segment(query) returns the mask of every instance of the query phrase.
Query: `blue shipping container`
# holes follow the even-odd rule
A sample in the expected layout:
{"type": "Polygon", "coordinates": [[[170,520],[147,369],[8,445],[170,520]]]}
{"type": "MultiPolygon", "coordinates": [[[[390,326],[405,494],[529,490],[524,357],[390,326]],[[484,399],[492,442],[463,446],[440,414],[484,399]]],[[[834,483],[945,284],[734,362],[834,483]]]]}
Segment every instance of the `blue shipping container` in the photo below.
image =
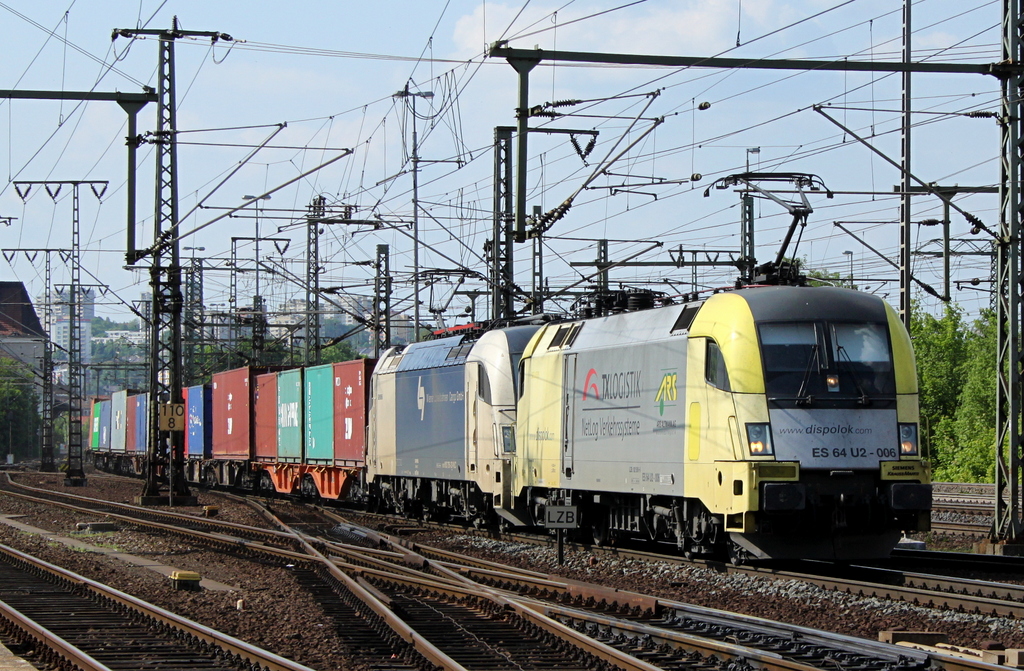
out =
{"type": "Polygon", "coordinates": [[[397,474],[458,480],[465,479],[465,383],[464,364],[440,368],[400,371],[396,375],[396,404],[397,474]]]}
{"type": "Polygon", "coordinates": [[[130,403],[134,400],[136,407],[136,420],[135,427],[136,431],[135,440],[135,450],[138,452],[148,452],[148,446],[149,421],[148,408],[149,393],[142,393],[128,399],[130,403]]]}
{"type": "Polygon", "coordinates": [[[187,455],[195,457],[212,458],[212,434],[213,430],[212,411],[212,387],[208,385],[197,385],[188,388],[186,392],[186,406],[187,424],[186,439],[187,455]]]}

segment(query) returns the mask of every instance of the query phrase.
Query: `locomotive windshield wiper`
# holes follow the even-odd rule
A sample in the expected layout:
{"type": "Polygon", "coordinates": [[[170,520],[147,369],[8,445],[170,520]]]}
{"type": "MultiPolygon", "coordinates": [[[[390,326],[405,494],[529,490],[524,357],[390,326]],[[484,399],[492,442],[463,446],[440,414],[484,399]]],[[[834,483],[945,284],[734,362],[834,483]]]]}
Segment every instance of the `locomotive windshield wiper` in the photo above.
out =
{"type": "Polygon", "coordinates": [[[853,368],[851,359],[843,346],[837,344],[837,352],[838,356],[836,358],[837,364],[841,370],[845,367],[846,372],[848,372],[855,385],[859,395],[858,404],[863,405],[871,405],[872,401],[859,382],[856,374],[853,368]]]}
{"type": "MultiPolygon", "coordinates": [[[[810,376],[812,363],[817,363],[818,359],[818,343],[812,345],[801,384],[797,393],[796,401],[797,405],[810,405],[813,401],[813,397],[809,394],[805,394],[810,376]]],[[[820,363],[818,367],[820,371],[820,363]]]]}

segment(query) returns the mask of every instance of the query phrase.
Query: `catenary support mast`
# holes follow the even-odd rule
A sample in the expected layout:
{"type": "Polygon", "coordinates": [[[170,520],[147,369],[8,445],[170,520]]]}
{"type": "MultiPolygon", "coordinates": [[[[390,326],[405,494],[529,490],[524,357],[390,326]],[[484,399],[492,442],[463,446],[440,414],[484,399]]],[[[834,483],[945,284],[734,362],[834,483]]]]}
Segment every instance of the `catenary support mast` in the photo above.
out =
{"type": "MultiPolygon", "coordinates": [[[[231,41],[231,36],[218,32],[181,30],[175,16],[170,30],[148,29],[123,29],[114,31],[113,37],[154,36],[159,41],[157,129],[153,140],[157,147],[155,198],[154,242],[150,272],[152,292],[149,425],[144,489],[138,503],[152,505],[167,502],[173,505],[193,505],[195,501],[183,476],[184,468],[183,431],[161,431],[159,421],[160,403],[182,403],[182,273],[178,236],[177,161],[177,140],[174,47],[176,40],[186,37],[207,37],[214,41],[231,41]],[[169,491],[160,493],[164,483],[169,491]]],[[[133,263],[140,259],[128,257],[128,262],[133,263]]]]}
{"type": "MultiPolygon", "coordinates": [[[[910,41],[906,39],[906,52],[902,61],[834,61],[668,56],[550,51],[508,48],[504,42],[494,44],[488,56],[506,58],[519,74],[519,114],[528,114],[528,72],[542,60],[576,62],[684,67],[911,73],[979,74],[998,77],[1001,81],[1002,102],[1001,127],[1001,193],[999,229],[997,234],[996,309],[998,326],[997,345],[997,406],[995,519],[992,531],[993,540],[1017,541],[1022,529],[1020,496],[1022,475],[1021,401],[1024,396],[1024,358],[1020,329],[1020,310],[1024,295],[1022,285],[1020,219],[1024,212],[1020,181],[1024,148],[1020,145],[1024,132],[1024,53],[1021,49],[1023,24],[1019,0],[1003,0],[1002,19],[1002,57],[998,63],[985,64],[969,63],[913,62],[910,57],[910,41]]],[[[526,170],[525,119],[520,117],[516,205],[523,201],[526,170]]],[[[910,266],[909,252],[901,270],[901,295],[907,304],[902,317],[909,315],[909,288],[905,285],[910,266]]],[[[908,101],[903,107],[909,110],[910,76],[903,81],[908,101]]],[[[971,223],[976,231],[989,229],[975,218],[971,223]]],[[[906,132],[903,151],[908,154],[910,134],[906,132]]],[[[517,208],[517,227],[526,215],[517,208]]],[[[910,15],[908,8],[904,20],[909,32],[910,15]]],[[[908,171],[904,168],[901,173],[906,184],[908,171]]]]}
{"type": "MultiPolygon", "coordinates": [[[[1022,130],[1024,108],[1022,71],[1018,68],[1002,78],[1001,95],[1002,106],[1000,122],[1001,146],[1000,214],[996,266],[997,376],[996,466],[995,479],[996,489],[993,540],[1018,541],[1022,530],[1020,500],[1022,472],[1021,450],[1024,445],[1021,434],[1022,364],[1024,360],[1020,329],[1022,295],[1021,242],[1020,220],[1024,209],[1021,192],[1022,130]]],[[[1003,0],[1002,62],[1019,64],[1023,62],[1020,0],[1003,0]]]]}

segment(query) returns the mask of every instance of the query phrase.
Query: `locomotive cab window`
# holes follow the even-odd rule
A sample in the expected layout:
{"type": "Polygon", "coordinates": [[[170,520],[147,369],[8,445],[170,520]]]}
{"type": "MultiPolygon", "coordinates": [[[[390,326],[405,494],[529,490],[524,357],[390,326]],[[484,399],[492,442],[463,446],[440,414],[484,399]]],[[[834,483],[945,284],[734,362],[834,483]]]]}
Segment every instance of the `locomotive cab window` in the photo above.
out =
{"type": "Polygon", "coordinates": [[[767,392],[778,400],[795,400],[801,402],[831,399],[842,401],[856,400],[864,404],[874,397],[891,397],[895,392],[895,383],[887,328],[885,324],[863,323],[793,322],[760,324],[758,328],[767,392]]]}
{"type": "MultiPolygon", "coordinates": [[[[822,358],[824,354],[820,346],[818,329],[815,323],[773,323],[760,325],[759,333],[766,378],[766,388],[769,394],[796,395],[801,389],[805,375],[809,378],[813,376],[816,382],[822,369],[822,358]]],[[[811,393],[810,389],[805,389],[803,393],[811,393]]]]}
{"type": "Polygon", "coordinates": [[[482,363],[478,365],[478,389],[477,393],[479,398],[485,403],[489,405],[492,403],[491,390],[488,373],[484,365],[482,363]]]}
{"type": "Polygon", "coordinates": [[[831,330],[832,354],[839,374],[851,376],[866,394],[890,395],[895,393],[895,388],[890,343],[886,326],[881,324],[862,323],[856,324],[834,323],[831,330]]]}
{"type": "Polygon", "coordinates": [[[706,348],[705,373],[706,381],[713,386],[724,391],[731,391],[728,374],[723,355],[717,343],[709,339],[706,348]]]}

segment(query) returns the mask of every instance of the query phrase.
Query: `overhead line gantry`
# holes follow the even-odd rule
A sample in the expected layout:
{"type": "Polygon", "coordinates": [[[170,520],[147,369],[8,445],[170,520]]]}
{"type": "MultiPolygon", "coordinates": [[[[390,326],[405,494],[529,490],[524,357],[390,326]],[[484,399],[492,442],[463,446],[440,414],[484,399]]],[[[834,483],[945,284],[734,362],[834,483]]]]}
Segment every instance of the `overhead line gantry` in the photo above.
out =
{"type": "MultiPolygon", "coordinates": [[[[674,68],[772,69],[776,70],[903,73],[904,100],[903,129],[904,134],[902,175],[905,192],[909,184],[909,73],[988,75],[999,79],[1001,92],[1000,133],[1000,209],[998,230],[994,232],[979,221],[971,221],[973,234],[982,231],[992,234],[996,246],[997,408],[995,447],[996,467],[995,515],[991,536],[993,541],[1019,541],[1024,528],[1020,501],[1024,440],[1021,429],[1024,394],[1024,348],[1019,325],[1024,296],[1022,259],[1021,220],[1024,204],[1020,182],[1024,150],[1024,34],[1020,0],[1002,0],[1001,57],[997,63],[955,63],[913,62],[910,57],[909,0],[904,11],[904,61],[847,61],[670,56],[553,51],[508,48],[506,41],[496,43],[489,51],[489,57],[505,58],[518,74],[517,155],[514,223],[515,241],[526,240],[526,173],[529,106],[529,72],[542,61],[659,66],[674,68]]],[[[900,306],[903,319],[909,323],[911,282],[909,272],[912,249],[910,244],[909,207],[905,200],[900,250],[900,306]]],[[[496,246],[503,240],[496,236],[496,246]]]]}

